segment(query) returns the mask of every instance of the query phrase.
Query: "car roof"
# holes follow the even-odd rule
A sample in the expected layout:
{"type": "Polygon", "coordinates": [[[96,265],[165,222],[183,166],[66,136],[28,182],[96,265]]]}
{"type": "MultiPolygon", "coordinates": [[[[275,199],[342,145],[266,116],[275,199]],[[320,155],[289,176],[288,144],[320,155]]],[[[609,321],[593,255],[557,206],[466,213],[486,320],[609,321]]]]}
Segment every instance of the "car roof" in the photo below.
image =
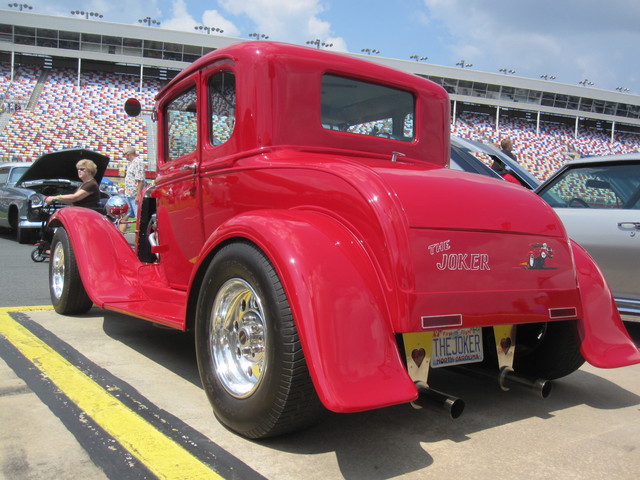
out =
{"type": "Polygon", "coordinates": [[[472,153],[477,152],[484,154],[495,160],[497,156],[498,161],[505,164],[507,172],[516,177],[520,182],[524,186],[530,189],[535,189],[542,183],[524,167],[516,161],[512,159],[496,148],[491,145],[478,141],[466,139],[452,135],[451,140],[452,149],[455,146],[459,151],[463,151],[474,158],[479,164],[486,165],[472,153]]]}
{"type": "Polygon", "coordinates": [[[584,157],[567,161],[564,166],[568,166],[602,162],[613,162],[640,161],[640,153],[630,153],[628,154],[623,154],[600,156],[594,156],[584,157]]]}
{"type": "Polygon", "coordinates": [[[0,162],[0,167],[17,167],[24,166],[29,167],[31,166],[33,162],[0,162]]]}
{"type": "Polygon", "coordinates": [[[461,147],[470,151],[480,152],[489,156],[493,159],[497,159],[506,166],[508,173],[514,175],[522,182],[526,183],[529,189],[534,189],[540,185],[541,181],[531,173],[522,165],[518,161],[513,159],[507,155],[498,148],[490,144],[481,141],[465,139],[452,136],[452,141],[458,142],[461,147]]]}

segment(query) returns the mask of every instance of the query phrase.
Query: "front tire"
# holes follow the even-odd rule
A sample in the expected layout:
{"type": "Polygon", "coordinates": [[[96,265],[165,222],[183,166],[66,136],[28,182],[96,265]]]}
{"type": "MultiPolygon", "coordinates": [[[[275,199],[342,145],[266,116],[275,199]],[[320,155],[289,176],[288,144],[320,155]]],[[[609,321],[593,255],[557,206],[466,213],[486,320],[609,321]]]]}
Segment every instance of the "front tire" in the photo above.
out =
{"type": "Polygon", "coordinates": [[[196,318],[196,349],[201,380],[218,419],[227,427],[246,437],[258,439],[282,434],[305,427],[315,422],[323,410],[310,378],[287,297],[275,270],[263,252],[249,243],[234,243],[223,247],[216,255],[206,271],[199,297],[196,318]]]}
{"type": "Polygon", "coordinates": [[[37,231],[33,229],[29,229],[21,228],[19,225],[17,228],[17,240],[19,244],[34,244],[36,237],[37,231]]]}
{"type": "Polygon", "coordinates": [[[87,294],[81,279],[72,245],[65,229],[60,226],[54,234],[51,246],[51,255],[49,267],[49,285],[51,301],[57,313],[68,315],[81,314],[85,313],[92,307],[93,303],[87,294]]]}
{"type": "Polygon", "coordinates": [[[34,262],[39,263],[43,262],[44,261],[46,257],[43,250],[39,247],[36,247],[31,253],[31,258],[34,262]]]}

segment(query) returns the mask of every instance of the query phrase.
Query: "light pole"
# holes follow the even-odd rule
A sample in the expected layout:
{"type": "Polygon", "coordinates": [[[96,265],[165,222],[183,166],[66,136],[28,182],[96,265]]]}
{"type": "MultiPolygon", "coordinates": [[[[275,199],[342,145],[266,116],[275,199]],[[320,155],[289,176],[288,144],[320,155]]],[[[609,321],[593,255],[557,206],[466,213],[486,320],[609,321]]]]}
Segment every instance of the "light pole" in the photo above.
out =
{"type": "Polygon", "coordinates": [[[315,45],[317,49],[321,49],[321,46],[325,48],[330,48],[334,45],[331,43],[327,43],[323,42],[319,39],[314,40],[305,41],[307,45],[315,45]]]}
{"type": "Polygon", "coordinates": [[[629,92],[630,90],[629,88],[623,87],[616,87],[616,90],[620,92],[629,92]]]}
{"type": "Polygon", "coordinates": [[[421,61],[425,61],[428,60],[429,57],[423,56],[414,55],[410,56],[410,59],[414,60],[417,62],[421,61]]]}
{"type": "Polygon", "coordinates": [[[556,76],[545,74],[541,75],[540,74],[540,78],[546,80],[555,80],[556,78],[556,76]]]}
{"type": "Polygon", "coordinates": [[[26,10],[31,10],[33,7],[25,3],[21,4],[22,3],[10,3],[7,5],[11,8],[18,8],[20,12],[21,11],[26,10]]]}
{"type": "Polygon", "coordinates": [[[506,74],[515,74],[516,72],[515,70],[504,68],[499,69],[500,72],[506,74]]]}
{"type": "Polygon", "coordinates": [[[456,66],[460,66],[462,68],[469,68],[473,66],[473,64],[465,63],[465,61],[464,60],[460,60],[460,61],[456,63],[456,66]]]}
{"type": "Polygon", "coordinates": [[[581,80],[583,81],[577,82],[581,85],[586,86],[592,86],[595,84],[591,82],[587,79],[581,80]]]}
{"type": "Polygon", "coordinates": [[[368,55],[376,54],[380,54],[380,51],[376,49],[375,49],[363,48],[365,49],[361,49],[361,52],[365,53],[368,55]]]}
{"type": "Polygon", "coordinates": [[[161,22],[151,18],[151,17],[148,16],[143,19],[139,19],[138,22],[142,24],[146,24],[148,26],[155,25],[159,25],[162,23],[161,22]]]}
{"type": "Polygon", "coordinates": [[[77,10],[74,10],[70,12],[72,15],[83,16],[86,18],[84,19],[89,19],[89,17],[103,18],[103,15],[97,12],[93,12],[77,10]]]}
{"type": "Polygon", "coordinates": [[[207,34],[211,34],[211,32],[218,33],[223,33],[224,31],[225,30],[216,27],[212,27],[201,25],[194,26],[194,30],[206,31],[207,34]]]}
{"type": "Polygon", "coordinates": [[[265,40],[269,38],[269,36],[265,34],[259,33],[257,33],[253,32],[255,33],[250,33],[247,35],[251,38],[255,38],[257,40],[265,40]]]}

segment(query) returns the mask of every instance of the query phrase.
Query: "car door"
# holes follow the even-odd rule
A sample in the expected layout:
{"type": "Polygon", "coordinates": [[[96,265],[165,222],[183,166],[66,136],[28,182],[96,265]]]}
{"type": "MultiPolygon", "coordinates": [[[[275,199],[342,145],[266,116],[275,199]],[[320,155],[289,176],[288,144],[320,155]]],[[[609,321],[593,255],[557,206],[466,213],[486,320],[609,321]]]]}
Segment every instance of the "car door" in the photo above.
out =
{"type": "Polygon", "coordinates": [[[620,162],[613,164],[589,164],[566,170],[562,176],[556,178],[552,185],[540,192],[541,196],[551,204],[562,220],[570,236],[588,251],[602,270],[617,299],[631,299],[640,301],[640,162],[620,162]]]}
{"type": "Polygon", "coordinates": [[[9,203],[7,199],[7,183],[9,178],[10,166],[1,166],[0,169],[0,226],[7,227],[9,226],[8,219],[8,207],[9,203]]]}
{"type": "Polygon", "coordinates": [[[161,250],[160,258],[169,282],[174,288],[186,289],[192,270],[203,244],[202,221],[200,202],[199,166],[200,162],[200,128],[198,118],[199,113],[198,76],[197,72],[173,88],[175,93],[167,98],[160,107],[161,137],[155,193],[157,209],[158,233],[161,250]]]}

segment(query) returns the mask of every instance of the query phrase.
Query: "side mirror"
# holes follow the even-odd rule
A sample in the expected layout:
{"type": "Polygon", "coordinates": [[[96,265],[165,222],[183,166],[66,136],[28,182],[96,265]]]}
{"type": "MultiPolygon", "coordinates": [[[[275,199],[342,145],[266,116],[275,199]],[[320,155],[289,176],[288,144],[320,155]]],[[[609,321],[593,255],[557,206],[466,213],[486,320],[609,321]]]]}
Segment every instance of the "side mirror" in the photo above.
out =
{"type": "Polygon", "coordinates": [[[140,115],[142,108],[140,102],[135,98],[130,98],[125,101],[124,109],[127,115],[131,117],[136,117],[140,115]]]}

